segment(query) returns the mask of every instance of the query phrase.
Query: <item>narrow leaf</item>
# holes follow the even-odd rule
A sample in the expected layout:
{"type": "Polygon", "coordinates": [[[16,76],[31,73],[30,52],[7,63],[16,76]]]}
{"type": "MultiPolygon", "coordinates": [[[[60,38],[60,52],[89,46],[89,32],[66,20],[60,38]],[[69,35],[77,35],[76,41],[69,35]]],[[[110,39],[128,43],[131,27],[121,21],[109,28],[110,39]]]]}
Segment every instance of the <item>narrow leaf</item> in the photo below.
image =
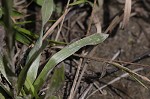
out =
{"type": "Polygon", "coordinates": [[[129,75],[132,77],[140,84],[145,88],[148,89],[148,87],[141,81],[133,75],[129,75]]]}
{"type": "Polygon", "coordinates": [[[6,97],[3,99],[8,99],[12,98],[12,93],[8,90],[0,83],[0,99],[2,99],[2,97],[6,97]]]}
{"type": "MultiPolygon", "coordinates": [[[[38,39],[39,37],[37,34],[32,33],[32,32],[24,28],[21,28],[22,27],[16,26],[14,27],[15,31],[19,32],[19,34],[18,33],[16,33],[16,40],[24,44],[28,45],[30,43],[32,42],[30,41],[31,38],[38,39]],[[24,36],[24,35],[27,35],[27,36],[24,36]],[[30,36],[31,38],[29,38],[30,36]],[[21,37],[20,37],[21,36],[21,37]],[[28,37],[28,38],[27,37],[28,37]]],[[[54,40],[48,40],[49,43],[54,43],[54,44],[67,44],[65,42],[58,42],[58,41],[54,41],[54,40]]]]}
{"type": "Polygon", "coordinates": [[[14,26],[14,29],[18,32],[24,35],[30,36],[30,37],[34,38],[38,38],[38,34],[37,36],[35,33],[33,33],[30,31],[24,28],[22,28],[18,26],[14,26]]]}
{"type": "Polygon", "coordinates": [[[75,2],[69,4],[70,6],[77,5],[84,3],[88,2],[86,1],[88,0],[79,0],[75,2]]]}
{"type": "MultiPolygon", "coordinates": [[[[39,56],[37,56],[33,63],[31,65],[28,71],[27,76],[32,83],[33,83],[36,78],[38,70],[38,69],[40,62],[40,54],[42,53],[39,53],[39,56]]],[[[30,52],[28,57],[26,63],[27,64],[31,58],[33,54],[35,54],[38,49],[40,48],[41,42],[38,40],[35,45],[30,52]]]]}
{"type": "Polygon", "coordinates": [[[149,79],[146,77],[144,77],[135,72],[134,72],[126,67],[123,66],[117,63],[113,62],[108,62],[108,63],[113,65],[118,68],[123,70],[128,73],[140,84],[146,88],[148,88],[144,85],[145,84],[141,82],[143,81],[141,81],[137,78],[138,76],[141,80],[146,81],[149,83],[150,83],[150,79],[149,79]]]}
{"type": "Polygon", "coordinates": [[[17,32],[15,36],[15,39],[20,42],[26,45],[29,45],[31,42],[27,37],[17,32]]]}
{"type": "Polygon", "coordinates": [[[54,5],[53,0],[44,0],[42,6],[42,26],[44,26],[51,16],[53,11],[54,5]]]}
{"type": "MultiPolygon", "coordinates": [[[[28,61],[35,52],[41,47],[42,43],[43,30],[44,26],[49,19],[52,13],[53,9],[53,0],[44,0],[42,7],[42,25],[41,32],[39,38],[36,43],[32,50],[30,51],[27,61],[28,63],[28,61]]],[[[27,75],[31,82],[33,83],[37,75],[39,65],[40,61],[40,54],[32,64],[30,67],[30,68],[27,75]]]]}
{"type": "MultiPolygon", "coordinates": [[[[5,34],[6,46],[6,50],[7,50],[5,54],[5,56],[8,56],[6,57],[5,57],[7,61],[7,63],[4,63],[5,68],[6,68],[8,65],[8,71],[13,72],[11,73],[13,74],[15,73],[15,69],[14,58],[13,60],[14,56],[15,52],[14,53],[15,47],[15,33],[13,29],[13,23],[11,17],[12,8],[13,0],[2,0],[1,3],[2,6],[4,10],[2,11],[4,12],[3,17],[3,21],[5,29],[5,34]]],[[[8,73],[9,76],[9,77],[7,76],[9,80],[11,83],[13,90],[14,88],[14,94],[17,88],[16,87],[17,79],[14,75],[9,75],[8,73]]],[[[8,72],[7,73],[6,69],[5,70],[7,75],[8,72]]]]}
{"type": "Polygon", "coordinates": [[[34,0],[34,3],[35,1],[38,5],[42,6],[44,0],[34,0]]]}
{"type": "Polygon", "coordinates": [[[103,42],[108,36],[108,34],[97,33],[92,35],[91,35],[75,42],[72,44],[64,48],[60,51],[51,57],[51,58],[45,66],[41,73],[39,75],[37,79],[35,80],[34,85],[37,91],[38,90],[39,90],[43,84],[47,77],[49,71],[54,68],[57,64],[64,60],[73,54],[81,48],[88,45],[95,45],[103,42]]]}
{"type": "Polygon", "coordinates": [[[38,95],[33,85],[27,76],[25,83],[25,87],[27,87],[29,88],[26,88],[28,91],[29,92],[32,94],[32,97],[36,97],[34,98],[39,99],[38,95]],[[28,87],[28,86],[29,86],[30,87],[28,87]]]}
{"type": "Polygon", "coordinates": [[[25,66],[21,71],[18,78],[18,84],[17,82],[18,86],[18,94],[19,94],[21,90],[23,85],[24,85],[27,75],[27,73],[31,65],[39,55],[44,48],[46,47],[47,43],[46,43],[44,44],[43,44],[41,48],[32,55],[30,59],[25,66]]]}
{"type": "Polygon", "coordinates": [[[9,79],[7,77],[5,69],[3,62],[3,60],[1,54],[0,55],[0,71],[8,82],[10,83],[9,79]]]}

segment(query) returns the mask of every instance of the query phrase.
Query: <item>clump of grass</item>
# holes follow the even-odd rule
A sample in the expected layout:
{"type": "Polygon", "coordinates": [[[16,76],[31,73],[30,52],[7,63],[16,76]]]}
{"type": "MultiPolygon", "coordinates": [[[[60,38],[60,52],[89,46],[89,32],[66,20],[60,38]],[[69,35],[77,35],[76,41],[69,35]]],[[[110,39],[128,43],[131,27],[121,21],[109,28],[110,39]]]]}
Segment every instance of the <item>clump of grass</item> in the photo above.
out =
{"type": "MultiPolygon", "coordinates": [[[[76,5],[87,3],[88,3],[94,8],[95,2],[94,4],[90,2],[87,0],[77,0],[77,1],[70,4],[68,3],[67,7],[63,15],[50,27],[46,33],[44,28],[46,24],[49,20],[54,10],[55,5],[53,0],[43,0],[42,5],[41,3],[42,9],[41,7],[42,16],[41,31],[39,36],[32,33],[26,29],[20,27],[13,23],[12,18],[12,0],[3,0],[2,3],[2,22],[5,28],[6,42],[6,52],[1,55],[0,58],[0,70],[7,83],[7,85],[3,84],[5,83],[0,83],[0,96],[4,99],[22,99],[26,98],[28,99],[32,99],[36,98],[37,99],[41,98],[44,99],[44,98],[49,99],[59,99],[59,96],[54,95],[53,93],[60,88],[60,87],[64,82],[65,77],[64,66],[62,66],[58,68],[55,66],[85,46],[92,45],[96,45],[102,43],[110,35],[106,33],[112,30],[118,24],[123,20],[123,27],[127,25],[127,21],[129,21],[130,14],[131,10],[131,2],[130,0],[126,0],[124,14],[121,15],[116,17],[109,26],[103,34],[101,30],[100,24],[96,26],[97,28],[97,33],[85,37],[65,47],[51,57],[48,61],[44,66],[44,67],[38,75],[38,71],[40,64],[40,57],[43,50],[45,49],[49,42],[52,42],[56,44],[63,44],[60,42],[47,40],[46,38],[55,28],[61,21],[63,25],[63,21],[66,15],[70,10],[69,6],[70,7],[76,5]],[[37,40],[29,53],[27,58],[25,61],[25,66],[22,66],[22,69],[18,72],[20,73],[16,74],[16,65],[14,61],[15,53],[15,44],[16,40],[26,45],[28,45],[34,42],[32,42],[32,38],[33,38],[37,40]],[[44,95],[39,94],[40,91],[45,82],[49,76],[47,75],[49,75],[52,70],[54,72],[52,76],[49,84],[48,89],[44,95]]],[[[134,73],[128,69],[116,63],[112,62],[106,62],[120,68],[127,72],[136,78],[134,75],[140,77],[142,77],[135,73],[134,73]]],[[[90,25],[89,27],[88,31],[90,29],[90,25]]],[[[31,23],[29,22],[24,22],[27,23],[31,23]]],[[[141,83],[139,80],[137,81],[141,83]]],[[[36,3],[40,4],[39,2],[36,3]]],[[[95,14],[90,14],[93,15],[95,14]]],[[[21,24],[23,23],[18,23],[21,24]]]]}

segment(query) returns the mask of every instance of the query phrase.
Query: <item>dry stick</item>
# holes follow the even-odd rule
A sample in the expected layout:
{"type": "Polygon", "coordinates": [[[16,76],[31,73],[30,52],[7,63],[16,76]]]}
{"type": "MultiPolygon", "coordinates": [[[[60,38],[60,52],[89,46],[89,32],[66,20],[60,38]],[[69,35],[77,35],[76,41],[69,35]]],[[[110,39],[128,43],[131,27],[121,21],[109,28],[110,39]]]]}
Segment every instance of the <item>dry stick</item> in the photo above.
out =
{"type": "Polygon", "coordinates": [[[83,30],[85,30],[85,28],[83,24],[79,21],[75,22],[77,23],[79,27],[83,30]]]}
{"type": "MultiPolygon", "coordinates": [[[[65,15],[62,20],[61,24],[56,36],[55,41],[57,41],[61,31],[64,21],[66,15],[65,15]]],[[[68,0],[67,5],[65,10],[65,14],[66,13],[69,6],[70,0],[68,0]]]]}
{"type": "MultiPolygon", "coordinates": [[[[96,83],[96,82],[97,81],[93,82],[94,86],[98,89],[99,89],[99,87],[96,83]]],[[[101,90],[98,91],[103,94],[105,93],[101,90]]]]}
{"type": "Polygon", "coordinates": [[[81,99],[85,99],[85,97],[88,93],[92,87],[93,85],[93,83],[91,83],[89,87],[88,85],[88,88],[84,91],[84,95],[83,93],[81,97],[78,98],[81,99]]]}
{"type": "MultiPolygon", "coordinates": [[[[86,99],[87,99],[95,93],[100,90],[101,90],[109,85],[110,85],[119,80],[122,78],[129,76],[129,74],[127,73],[124,74],[114,79],[103,86],[99,88],[93,92],[88,96],[87,97],[86,99]]],[[[137,68],[139,69],[134,69],[133,72],[137,72],[143,70],[145,68],[137,68]]],[[[86,98],[81,98],[84,99],[86,98]]],[[[84,94],[84,96],[85,96],[85,95],[84,94]]]]}
{"type": "Polygon", "coordinates": [[[102,30],[101,23],[97,15],[93,15],[93,19],[95,26],[97,30],[97,33],[102,33],[102,30]]]}
{"type": "Polygon", "coordinates": [[[147,77],[140,75],[136,73],[134,73],[129,69],[117,63],[113,62],[108,62],[108,63],[113,65],[121,69],[122,69],[127,72],[131,74],[131,75],[135,75],[141,78],[141,79],[150,83],[150,81],[147,77]]]}
{"type": "MultiPolygon", "coordinates": [[[[102,68],[102,72],[100,78],[104,77],[106,73],[106,70],[103,69],[105,69],[111,64],[106,64],[105,67],[102,68]]],[[[111,58],[110,62],[112,62],[114,60],[120,55],[121,51],[119,50],[118,52],[114,54],[115,55],[111,58]]],[[[101,90],[98,91],[103,92],[101,90]]],[[[95,84],[95,83],[94,82],[94,84],[95,84]]]]}
{"type": "Polygon", "coordinates": [[[123,18],[123,14],[119,15],[121,16],[118,15],[113,19],[109,26],[105,31],[104,33],[107,33],[112,31],[119,23],[123,18]]]}
{"type": "MultiPolygon", "coordinates": [[[[73,83],[70,93],[70,94],[68,98],[68,99],[72,99],[73,98],[75,93],[74,92],[77,81],[78,77],[79,77],[79,73],[82,65],[83,59],[80,59],[80,62],[77,69],[75,77],[73,83]]],[[[83,51],[82,53],[84,53],[83,51]]]]}
{"type": "MultiPolygon", "coordinates": [[[[75,56],[84,58],[97,61],[102,62],[106,62],[106,63],[111,61],[111,59],[101,58],[96,57],[84,56],[77,54],[72,54],[75,56]]],[[[150,67],[150,65],[147,65],[143,64],[145,65],[141,64],[135,63],[123,61],[114,60],[111,62],[114,62],[126,64],[134,65],[146,67],[150,67]]]]}
{"type": "Polygon", "coordinates": [[[43,37],[43,41],[47,36],[52,34],[52,32],[56,27],[63,19],[69,11],[71,9],[67,9],[61,17],[53,24],[45,34],[43,37]]]}
{"type": "Polygon", "coordinates": [[[86,35],[90,35],[89,34],[91,27],[94,14],[94,10],[96,5],[96,1],[98,0],[94,0],[93,10],[92,11],[89,24],[88,27],[88,29],[86,35]]]}
{"type": "Polygon", "coordinates": [[[126,27],[129,21],[130,16],[131,12],[131,10],[132,0],[126,0],[125,2],[124,15],[122,25],[121,27],[124,28],[126,27]]]}

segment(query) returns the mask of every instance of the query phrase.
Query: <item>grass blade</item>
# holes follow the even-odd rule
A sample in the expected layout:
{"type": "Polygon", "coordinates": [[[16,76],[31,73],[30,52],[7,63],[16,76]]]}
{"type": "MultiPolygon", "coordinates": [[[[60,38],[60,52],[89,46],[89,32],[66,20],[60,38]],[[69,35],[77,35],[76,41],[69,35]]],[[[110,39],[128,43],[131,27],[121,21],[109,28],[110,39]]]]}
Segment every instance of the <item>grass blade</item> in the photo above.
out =
{"type": "Polygon", "coordinates": [[[132,71],[133,71],[127,68],[127,67],[125,67],[119,64],[114,62],[108,62],[110,64],[114,65],[116,67],[125,71],[125,72],[129,73],[138,83],[141,84],[143,87],[147,88],[146,85],[144,85],[144,83],[138,79],[139,77],[141,80],[146,81],[150,83],[150,80],[147,77],[144,77],[132,71]],[[138,77],[138,78],[137,77],[138,77]]]}
{"type": "Polygon", "coordinates": [[[12,93],[9,92],[3,85],[4,84],[0,84],[0,99],[11,99],[12,97],[12,93]]]}
{"type": "Polygon", "coordinates": [[[15,33],[13,29],[13,23],[11,17],[12,10],[13,0],[2,0],[1,3],[4,10],[2,11],[4,12],[3,17],[3,21],[5,29],[5,36],[6,46],[6,50],[7,50],[4,56],[7,56],[5,57],[7,62],[6,64],[4,61],[4,65],[7,69],[7,65],[10,72],[9,71],[8,73],[6,69],[5,70],[7,75],[7,72],[8,74],[10,76],[7,76],[9,80],[10,81],[12,86],[11,90],[13,93],[13,97],[15,97],[16,93],[16,89],[17,77],[16,79],[15,75],[11,75],[11,74],[15,74],[15,64],[13,58],[14,58],[15,50],[15,33]]]}
{"type": "Polygon", "coordinates": [[[28,91],[29,92],[32,94],[32,97],[36,97],[34,98],[39,99],[38,95],[33,85],[29,79],[28,78],[27,76],[25,83],[25,87],[28,91]],[[27,87],[28,87],[28,88],[27,89],[27,87]]]}
{"type": "Polygon", "coordinates": [[[34,33],[33,33],[30,31],[24,28],[18,26],[14,26],[15,31],[16,31],[22,34],[22,35],[26,35],[30,37],[38,39],[36,38],[40,37],[34,33]]]}
{"type": "Polygon", "coordinates": [[[0,55],[0,71],[8,82],[10,83],[9,78],[8,80],[7,76],[3,62],[3,60],[1,54],[0,55]]]}
{"type": "Polygon", "coordinates": [[[44,0],[34,0],[34,2],[41,6],[42,6],[44,0]]]}
{"type": "Polygon", "coordinates": [[[79,0],[70,4],[68,5],[72,6],[82,4],[87,2],[87,0],[79,0]]]}
{"type": "MultiPolygon", "coordinates": [[[[42,43],[43,30],[44,26],[49,19],[53,11],[53,0],[44,0],[42,7],[42,25],[41,32],[39,38],[36,43],[32,50],[30,52],[26,63],[27,63],[33,54],[41,47],[42,43]]],[[[37,74],[40,61],[40,54],[32,64],[28,72],[27,76],[30,80],[32,83],[33,83],[36,78],[37,74]]]]}
{"type": "Polygon", "coordinates": [[[34,85],[37,91],[38,90],[39,90],[43,84],[47,77],[49,71],[53,68],[59,63],[67,58],[73,54],[81,48],[88,45],[95,45],[103,42],[108,36],[108,34],[107,34],[98,33],[91,35],[75,42],[72,44],[64,48],[60,51],[51,57],[51,58],[45,66],[41,73],[39,75],[37,79],[35,80],[34,85]]]}
{"type": "MultiPolygon", "coordinates": [[[[31,31],[28,30],[24,28],[18,27],[20,26],[16,26],[14,27],[15,31],[19,32],[20,33],[16,33],[16,36],[20,35],[18,36],[23,35],[23,37],[18,39],[18,37],[15,38],[20,42],[24,44],[28,44],[31,43],[31,40],[36,39],[40,38],[38,37],[40,36],[36,34],[31,32],[31,31]],[[22,40],[22,38],[25,38],[27,40],[22,40]]],[[[58,44],[63,45],[67,43],[64,42],[60,42],[52,40],[48,40],[49,43],[58,44]]]]}
{"type": "Polygon", "coordinates": [[[24,85],[27,75],[27,73],[31,65],[40,54],[42,50],[46,47],[47,44],[45,44],[47,43],[43,44],[41,48],[32,55],[30,59],[26,65],[21,71],[19,75],[18,79],[17,83],[18,81],[17,85],[18,83],[18,88],[17,86],[18,90],[18,94],[19,94],[21,90],[23,85],[24,85]]]}
{"type": "Polygon", "coordinates": [[[54,5],[53,0],[45,0],[43,1],[42,10],[42,26],[44,26],[51,16],[53,11],[54,5]]]}
{"type": "Polygon", "coordinates": [[[31,40],[29,39],[27,39],[29,38],[17,32],[15,36],[15,39],[20,42],[26,45],[27,45],[31,44],[31,40]]]}

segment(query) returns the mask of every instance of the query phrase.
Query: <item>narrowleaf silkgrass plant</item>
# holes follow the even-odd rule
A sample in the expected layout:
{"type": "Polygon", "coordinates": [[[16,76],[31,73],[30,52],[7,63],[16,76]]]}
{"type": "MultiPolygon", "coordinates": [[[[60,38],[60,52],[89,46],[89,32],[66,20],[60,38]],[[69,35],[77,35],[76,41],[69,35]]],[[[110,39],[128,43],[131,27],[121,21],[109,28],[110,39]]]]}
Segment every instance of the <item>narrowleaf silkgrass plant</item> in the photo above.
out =
{"type": "MultiPolygon", "coordinates": [[[[46,46],[46,43],[42,43],[43,31],[45,23],[46,24],[50,17],[53,11],[54,5],[53,0],[44,0],[42,6],[42,24],[40,36],[34,46],[30,52],[26,61],[26,64],[22,69],[18,76],[15,73],[15,64],[13,63],[14,51],[15,43],[14,45],[15,39],[15,32],[13,29],[13,24],[11,18],[12,0],[7,0],[2,2],[3,7],[4,11],[3,10],[4,17],[3,22],[5,27],[7,44],[6,44],[8,51],[6,54],[7,55],[1,56],[1,66],[5,69],[1,69],[1,73],[5,73],[6,77],[6,78],[10,84],[11,88],[7,88],[3,83],[0,84],[1,86],[1,96],[5,99],[9,97],[10,98],[18,99],[29,98],[35,98],[37,99],[42,97],[38,95],[38,93],[48,76],[47,76],[50,70],[52,69],[59,63],[65,59],[70,56],[84,46],[89,45],[95,45],[104,41],[108,36],[107,34],[97,33],[90,36],[84,38],[66,47],[51,57],[50,59],[44,67],[38,77],[37,74],[39,66],[40,59],[40,55],[42,51],[46,46]],[[7,56],[6,60],[4,56],[7,56]]],[[[52,97],[56,97],[57,96],[53,96],[53,92],[57,89],[58,89],[60,85],[64,82],[64,68],[63,66],[59,68],[54,70],[55,71],[51,79],[51,82],[49,88],[45,97],[48,98],[52,97]]]]}
{"type": "MultiPolygon", "coordinates": [[[[3,99],[45,99],[43,98],[50,99],[58,99],[60,98],[52,94],[59,89],[62,84],[63,84],[65,80],[64,75],[65,75],[64,70],[64,66],[58,67],[60,68],[55,68],[57,64],[58,64],[76,52],[80,49],[85,46],[92,45],[96,45],[101,43],[109,36],[108,34],[99,32],[83,38],[69,45],[62,49],[51,57],[45,65],[44,67],[38,75],[37,76],[40,63],[40,59],[41,53],[47,45],[49,41],[45,40],[43,40],[43,34],[45,24],[48,22],[53,12],[54,8],[54,4],[53,0],[43,0],[42,5],[41,12],[42,10],[42,22],[41,31],[39,36],[35,35],[34,35],[27,30],[23,28],[19,27],[13,23],[11,18],[12,8],[13,3],[12,5],[13,0],[2,0],[2,4],[3,14],[2,18],[3,18],[2,22],[5,28],[6,42],[6,52],[1,55],[0,56],[0,69],[1,73],[3,76],[7,81],[7,87],[4,83],[0,82],[0,98],[3,99]],[[15,74],[15,66],[16,68],[13,58],[15,53],[14,48],[15,50],[15,40],[17,40],[27,45],[30,43],[31,39],[23,35],[25,34],[29,36],[35,37],[33,38],[38,39],[29,53],[27,59],[25,60],[25,64],[17,76],[16,72],[15,74]],[[49,74],[52,69],[54,72],[51,78],[49,86],[47,92],[43,95],[39,94],[39,92],[48,77],[48,73],[49,74]],[[24,34],[19,34],[18,35],[16,31],[18,31],[24,33],[24,34]]],[[[110,31],[111,30],[115,27],[115,24],[117,24],[122,20],[121,18],[123,17],[119,17],[119,21],[117,20],[116,22],[117,17],[110,25],[106,31],[110,31]]],[[[134,73],[126,68],[121,66],[118,64],[110,62],[107,63],[111,64],[122,69],[132,75],[136,73],[134,73]]],[[[87,0],[76,0],[78,1],[71,4],[69,5],[71,6],[76,5],[82,3],[88,2],[87,0]]],[[[61,21],[57,19],[56,24],[60,22],[61,21]]],[[[128,16],[126,16],[126,17],[128,21],[128,16]]],[[[129,11],[130,9],[125,8],[129,11]]],[[[57,43],[62,43],[60,42],[54,42],[57,43]]],[[[90,5],[94,5],[90,3],[89,1],[90,5]]],[[[138,75],[136,74],[136,76],[140,76],[138,75]]]]}

